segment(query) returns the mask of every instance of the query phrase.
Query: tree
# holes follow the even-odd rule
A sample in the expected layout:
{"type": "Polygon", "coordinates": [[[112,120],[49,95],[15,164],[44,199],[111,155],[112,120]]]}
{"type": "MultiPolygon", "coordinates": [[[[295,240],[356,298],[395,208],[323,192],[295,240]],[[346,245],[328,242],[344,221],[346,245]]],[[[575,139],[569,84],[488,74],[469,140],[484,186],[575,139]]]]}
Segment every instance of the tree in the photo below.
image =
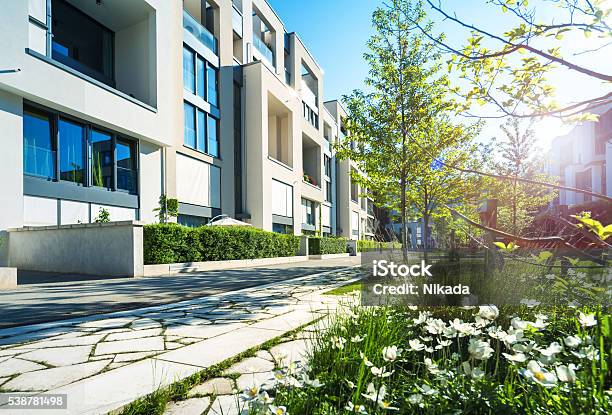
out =
{"type": "Polygon", "coordinates": [[[166,194],[162,194],[159,198],[159,207],[152,210],[156,212],[160,223],[166,223],[172,218],[178,217],[178,212],[179,204],[177,199],[173,198],[168,198],[166,194]]]}
{"type": "Polygon", "coordinates": [[[437,75],[439,66],[434,63],[440,59],[432,42],[426,42],[424,36],[411,32],[411,21],[418,21],[426,27],[431,27],[431,23],[424,23],[425,15],[420,2],[415,3],[405,0],[391,0],[389,4],[376,9],[372,18],[375,33],[367,43],[368,49],[364,56],[370,67],[369,75],[365,83],[370,92],[356,90],[349,96],[344,97],[349,115],[347,122],[349,137],[337,146],[338,157],[354,160],[364,174],[352,177],[365,188],[374,190],[368,196],[373,198],[376,204],[399,210],[402,224],[401,240],[405,258],[407,258],[408,235],[407,228],[409,177],[412,166],[417,161],[411,150],[410,142],[435,116],[448,108],[449,104],[443,100],[448,81],[447,77],[437,75]]]}
{"type": "MultiPolygon", "coordinates": [[[[503,182],[491,181],[490,186],[494,189],[493,193],[498,200],[498,228],[516,235],[522,235],[533,219],[538,210],[547,205],[556,195],[556,191],[550,191],[546,187],[523,183],[513,180],[510,187],[503,182]]],[[[536,156],[537,152],[531,120],[526,124],[518,118],[511,118],[500,128],[505,136],[499,147],[500,162],[495,163],[496,170],[502,174],[515,177],[528,178],[540,181],[554,182],[553,178],[541,172],[543,164],[541,159],[536,156]]]]}
{"type": "Polygon", "coordinates": [[[549,80],[552,69],[562,68],[580,76],[608,83],[612,81],[612,75],[600,72],[597,67],[600,60],[594,58],[589,65],[575,63],[578,55],[597,53],[605,59],[607,49],[611,44],[612,30],[607,22],[612,10],[605,7],[605,2],[596,0],[556,0],[546,1],[510,0],[491,0],[486,2],[513,19],[513,27],[502,33],[485,30],[480,26],[468,22],[466,16],[460,16],[444,8],[439,0],[426,0],[429,9],[457,28],[471,31],[465,45],[458,45],[437,37],[415,19],[411,21],[420,32],[438,45],[443,52],[450,54],[448,68],[457,72],[465,82],[466,88],[455,87],[454,91],[465,99],[463,110],[466,114],[483,118],[501,118],[509,116],[523,118],[539,117],[548,115],[568,119],[596,119],[588,111],[612,103],[612,94],[609,90],[576,102],[556,103],[554,95],[555,87],[549,80]],[[473,112],[473,104],[491,104],[497,110],[496,114],[484,116],[473,112]],[[581,34],[584,40],[568,42],[572,47],[570,51],[562,41],[565,36],[581,34]]]}

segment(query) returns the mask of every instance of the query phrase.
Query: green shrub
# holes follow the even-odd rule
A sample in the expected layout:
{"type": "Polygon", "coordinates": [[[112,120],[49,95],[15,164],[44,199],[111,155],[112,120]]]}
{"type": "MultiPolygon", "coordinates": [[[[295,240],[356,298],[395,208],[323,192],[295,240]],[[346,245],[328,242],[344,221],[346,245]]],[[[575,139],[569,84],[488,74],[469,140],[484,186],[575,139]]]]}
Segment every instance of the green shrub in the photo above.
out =
{"type": "Polygon", "coordinates": [[[384,249],[401,249],[401,243],[397,242],[383,242],[371,240],[357,240],[357,248],[358,252],[373,250],[384,249]]]}
{"type": "Polygon", "coordinates": [[[347,238],[325,237],[309,237],[309,254],[312,255],[338,254],[347,252],[347,238]]]}
{"type": "Polygon", "coordinates": [[[175,224],[156,224],[144,226],[144,254],[145,264],[158,264],[203,261],[212,261],[296,256],[299,249],[299,237],[292,235],[277,234],[250,227],[208,227],[190,228],[175,224]]]}

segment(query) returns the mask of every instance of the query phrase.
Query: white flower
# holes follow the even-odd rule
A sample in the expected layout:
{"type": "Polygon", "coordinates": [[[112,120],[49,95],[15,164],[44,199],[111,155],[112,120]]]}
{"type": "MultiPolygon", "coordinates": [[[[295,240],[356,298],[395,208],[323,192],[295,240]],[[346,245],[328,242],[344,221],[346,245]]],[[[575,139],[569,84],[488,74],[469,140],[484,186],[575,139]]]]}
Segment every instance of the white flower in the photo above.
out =
{"type": "Polygon", "coordinates": [[[351,402],[348,402],[347,406],[344,409],[353,413],[364,414],[368,414],[364,405],[355,405],[351,402]]]}
{"type": "Polygon", "coordinates": [[[351,337],[350,341],[353,343],[359,343],[363,341],[365,337],[366,336],[361,336],[357,335],[352,337],[351,337]]]}
{"type": "Polygon", "coordinates": [[[431,319],[427,321],[427,325],[426,327],[427,331],[431,334],[439,334],[443,332],[446,327],[446,325],[443,320],[439,319],[431,319]]]}
{"type": "Polygon", "coordinates": [[[384,385],[377,391],[373,383],[369,383],[366,389],[366,393],[365,394],[361,393],[363,397],[376,403],[377,399],[381,399],[380,396],[384,397],[386,394],[386,389],[384,385]]]}
{"type": "Polygon", "coordinates": [[[528,308],[532,308],[537,306],[541,304],[541,302],[534,299],[522,299],[520,302],[520,304],[526,305],[528,308]]]}
{"type": "Polygon", "coordinates": [[[254,386],[244,390],[240,396],[241,399],[246,401],[250,401],[258,398],[260,391],[260,387],[258,386],[254,386]]]}
{"type": "Polygon", "coordinates": [[[414,405],[419,404],[423,401],[423,397],[422,395],[417,393],[418,394],[411,394],[408,398],[408,402],[414,405]]]}
{"type": "Polygon", "coordinates": [[[259,401],[265,405],[267,405],[271,404],[274,400],[274,398],[271,398],[268,394],[268,393],[264,391],[264,392],[261,393],[258,399],[259,401]]]}
{"type": "Polygon", "coordinates": [[[314,388],[319,388],[324,385],[317,379],[316,378],[311,380],[308,375],[309,374],[303,373],[302,376],[302,381],[304,385],[306,385],[310,386],[314,388]]]}
{"type": "Polygon", "coordinates": [[[387,372],[385,367],[382,367],[378,368],[372,365],[371,369],[371,373],[375,376],[383,378],[390,377],[394,372],[395,371],[387,372]]]}
{"type": "Polygon", "coordinates": [[[426,346],[418,339],[412,339],[410,340],[409,341],[409,345],[411,349],[415,351],[419,351],[425,349],[426,346]]]}
{"type": "Polygon", "coordinates": [[[571,336],[567,336],[564,340],[565,345],[571,348],[574,348],[578,346],[582,343],[582,341],[579,337],[570,335],[571,336]]]}
{"type": "Polygon", "coordinates": [[[486,360],[493,354],[494,350],[490,346],[488,341],[484,341],[477,338],[473,338],[469,340],[468,351],[472,357],[478,360],[486,360]]]}
{"type": "Polygon", "coordinates": [[[286,413],[286,407],[284,406],[274,406],[270,405],[269,408],[272,414],[275,415],[285,415],[286,413]]]}
{"type": "Polygon", "coordinates": [[[363,352],[360,352],[360,357],[363,359],[365,366],[369,367],[373,366],[373,363],[370,361],[368,359],[363,352]]]}
{"type": "Polygon", "coordinates": [[[553,342],[545,349],[543,349],[539,350],[542,355],[548,357],[552,356],[561,352],[563,350],[562,349],[561,345],[557,342],[553,342]]]}
{"type": "Polygon", "coordinates": [[[383,359],[388,362],[391,362],[396,360],[399,356],[401,352],[401,349],[398,349],[397,346],[393,345],[394,346],[384,347],[382,351],[383,359]]]}
{"type": "Polygon", "coordinates": [[[345,380],[350,389],[354,389],[356,386],[353,382],[346,379],[345,380]]]}
{"type": "Polygon", "coordinates": [[[331,339],[334,348],[341,350],[343,350],[345,345],[346,341],[343,337],[335,336],[331,339]]]}
{"type": "Polygon", "coordinates": [[[494,305],[483,305],[485,306],[480,306],[479,309],[478,316],[485,319],[490,320],[494,320],[499,316],[499,312],[498,308],[494,305]]]}
{"type": "Polygon", "coordinates": [[[572,354],[581,359],[586,358],[591,361],[596,360],[599,358],[599,352],[592,345],[588,345],[588,346],[581,348],[578,352],[572,351],[572,354]]]}
{"type": "Polygon", "coordinates": [[[477,367],[473,368],[471,367],[470,362],[466,361],[462,363],[462,369],[465,374],[475,379],[479,379],[483,377],[485,373],[484,371],[477,367]]]}
{"type": "Polygon", "coordinates": [[[522,371],[523,376],[547,388],[552,387],[557,383],[557,379],[556,375],[552,372],[547,371],[540,366],[536,361],[532,360],[527,364],[527,368],[522,371]]]}
{"type": "Polygon", "coordinates": [[[413,320],[415,325],[419,325],[427,321],[427,319],[431,316],[431,312],[419,312],[418,318],[417,318],[413,320]]]}
{"type": "Polygon", "coordinates": [[[424,384],[420,387],[417,388],[425,395],[434,395],[438,394],[438,390],[430,387],[429,385],[425,384],[424,384]]]}
{"type": "Polygon", "coordinates": [[[525,362],[527,358],[525,354],[520,352],[517,353],[512,355],[506,353],[502,353],[504,357],[512,363],[520,363],[525,362]]]}
{"type": "Polygon", "coordinates": [[[575,383],[576,379],[575,366],[576,365],[570,364],[568,366],[562,365],[556,367],[556,373],[559,380],[563,382],[570,383],[575,383]]]}
{"type": "Polygon", "coordinates": [[[394,411],[398,411],[399,409],[399,408],[391,406],[390,402],[385,401],[381,399],[379,399],[378,404],[378,406],[382,409],[394,411]]]}
{"type": "Polygon", "coordinates": [[[596,319],[594,314],[585,314],[581,312],[579,312],[578,320],[580,324],[584,327],[590,327],[596,325],[597,323],[596,319]]]}
{"type": "Polygon", "coordinates": [[[408,309],[412,311],[415,311],[419,308],[415,305],[410,305],[409,304],[408,309]]]}
{"type": "Polygon", "coordinates": [[[532,341],[529,341],[531,342],[520,344],[513,344],[512,349],[516,352],[529,353],[536,347],[536,343],[532,341]]]}
{"type": "Polygon", "coordinates": [[[438,368],[438,365],[429,358],[424,358],[424,362],[429,372],[435,375],[443,374],[446,372],[445,371],[438,368]]]}

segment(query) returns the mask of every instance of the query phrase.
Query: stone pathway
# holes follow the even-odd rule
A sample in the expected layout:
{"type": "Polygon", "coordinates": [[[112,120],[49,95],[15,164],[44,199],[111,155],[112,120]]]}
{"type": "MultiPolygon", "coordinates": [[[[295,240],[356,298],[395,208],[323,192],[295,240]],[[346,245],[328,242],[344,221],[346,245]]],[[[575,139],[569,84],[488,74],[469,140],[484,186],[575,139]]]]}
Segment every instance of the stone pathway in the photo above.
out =
{"type": "MultiPolygon", "coordinates": [[[[0,330],[0,392],[68,393],[68,409],[63,411],[36,410],[37,414],[97,414],[115,410],[162,387],[216,364],[310,322],[335,308],[338,304],[333,296],[322,296],[323,292],[357,278],[355,268],[305,276],[283,282],[160,306],[21,327],[0,330]]],[[[257,357],[241,362],[226,372],[240,374],[233,385],[230,378],[203,385],[194,400],[179,403],[175,413],[196,413],[204,404],[211,390],[222,396],[214,401],[210,413],[215,415],[215,405],[230,405],[230,395],[222,394],[234,386],[240,389],[269,375],[276,364],[273,356],[276,350],[271,350],[272,357],[262,352],[257,357]]],[[[4,415],[30,413],[0,408],[4,415]]]]}

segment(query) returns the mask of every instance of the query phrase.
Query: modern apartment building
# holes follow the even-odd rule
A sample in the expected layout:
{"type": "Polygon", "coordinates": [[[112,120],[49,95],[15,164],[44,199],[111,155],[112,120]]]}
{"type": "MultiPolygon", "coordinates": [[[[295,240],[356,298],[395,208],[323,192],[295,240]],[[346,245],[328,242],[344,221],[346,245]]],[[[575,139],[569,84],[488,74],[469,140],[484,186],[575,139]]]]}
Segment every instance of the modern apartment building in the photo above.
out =
{"type": "MultiPolygon", "coordinates": [[[[599,122],[584,122],[576,126],[566,135],[558,137],[553,140],[547,160],[547,170],[549,175],[559,177],[559,183],[566,186],[589,190],[611,196],[612,192],[612,133],[612,106],[608,105],[590,111],[599,114],[599,122]]],[[[553,200],[553,205],[564,206],[571,206],[592,201],[591,196],[576,192],[561,190],[557,199],[553,200]]]]}
{"type": "Polygon", "coordinates": [[[0,123],[6,150],[0,154],[0,176],[2,181],[0,229],[93,222],[102,208],[109,211],[111,220],[135,219],[150,223],[156,221],[154,210],[162,193],[179,200],[179,223],[191,226],[201,225],[220,214],[226,214],[275,232],[337,234],[355,239],[368,237],[369,221],[373,220],[366,198],[360,202],[359,189],[351,183],[349,174],[355,163],[336,160],[331,144],[345,138],[343,119],[346,115],[337,101],[324,102],[324,72],[295,32],[290,34],[266,0],[18,0],[4,3],[0,19],[0,123]]]}

